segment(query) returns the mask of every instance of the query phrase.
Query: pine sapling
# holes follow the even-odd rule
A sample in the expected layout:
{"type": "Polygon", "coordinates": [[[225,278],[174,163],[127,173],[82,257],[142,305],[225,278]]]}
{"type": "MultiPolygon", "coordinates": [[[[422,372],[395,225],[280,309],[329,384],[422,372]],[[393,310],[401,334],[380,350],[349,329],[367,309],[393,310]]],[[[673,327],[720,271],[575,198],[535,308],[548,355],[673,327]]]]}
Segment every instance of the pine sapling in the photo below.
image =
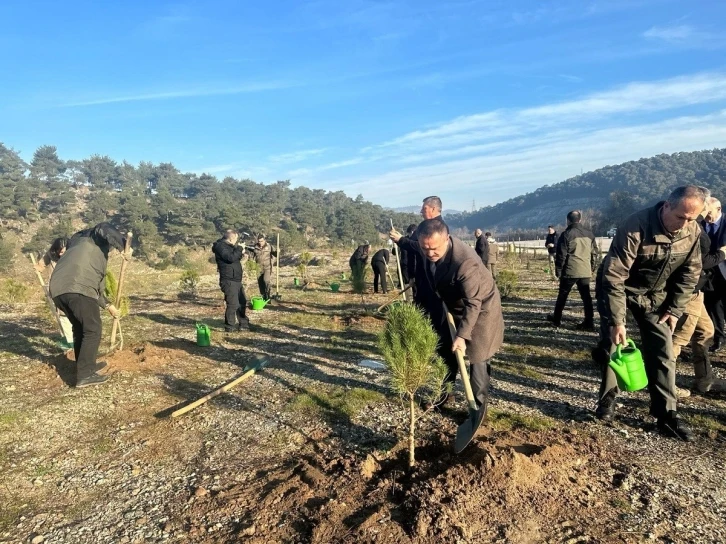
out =
{"type": "Polygon", "coordinates": [[[433,329],[429,318],[413,304],[399,303],[392,306],[388,314],[385,327],[379,335],[378,344],[390,374],[391,387],[407,403],[409,424],[408,432],[409,450],[408,464],[410,469],[415,463],[415,432],[416,422],[424,414],[417,408],[416,395],[425,403],[432,407],[446,390],[445,383],[447,368],[437,353],[438,335],[433,329]]]}

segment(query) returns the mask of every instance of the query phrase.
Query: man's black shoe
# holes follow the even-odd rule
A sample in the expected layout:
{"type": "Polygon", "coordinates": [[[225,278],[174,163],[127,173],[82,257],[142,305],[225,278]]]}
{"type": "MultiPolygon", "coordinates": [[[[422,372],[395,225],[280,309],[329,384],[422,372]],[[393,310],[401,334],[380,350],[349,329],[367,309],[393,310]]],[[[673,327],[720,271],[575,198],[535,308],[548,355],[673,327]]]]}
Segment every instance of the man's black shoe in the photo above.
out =
{"type": "Polygon", "coordinates": [[[599,402],[595,414],[597,418],[603,421],[610,421],[614,418],[616,398],[616,389],[612,389],[607,392],[599,402]]]}
{"type": "Polygon", "coordinates": [[[109,375],[100,375],[95,373],[87,377],[77,381],[76,388],[89,387],[89,386],[98,385],[103,383],[109,379],[109,375]]]}
{"type": "Polygon", "coordinates": [[[708,349],[709,352],[714,353],[721,350],[721,344],[720,340],[715,340],[712,344],[708,349]]]}
{"type": "Polygon", "coordinates": [[[98,372],[98,371],[103,369],[107,367],[107,363],[103,361],[99,362],[97,362],[94,369],[94,372],[98,372]]]}
{"type": "Polygon", "coordinates": [[[554,314],[547,314],[546,319],[556,327],[560,327],[562,325],[561,324],[560,320],[556,320],[554,314]]]}
{"type": "Polygon", "coordinates": [[[240,320],[240,321],[237,328],[238,331],[247,330],[249,330],[250,324],[249,325],[249,320],[248,318],[244,318],[240,320]]]}
{"type": "Polygon", "coordinates": [[[583,321],[583,322],[575,326],[576,330],[583,331],[594,331],[595,327],[593,322],[583,321]]]}
{"type": "Polygon", "coordinates": [[[677,438],[684,441],[692,441],[694,437],[692,431],[684,421],[677,415],[676,411],[670,410],[666,415],[659,418],[657,422],[657,427],[660,433],[664,436],[673,438],[677,438]]]}

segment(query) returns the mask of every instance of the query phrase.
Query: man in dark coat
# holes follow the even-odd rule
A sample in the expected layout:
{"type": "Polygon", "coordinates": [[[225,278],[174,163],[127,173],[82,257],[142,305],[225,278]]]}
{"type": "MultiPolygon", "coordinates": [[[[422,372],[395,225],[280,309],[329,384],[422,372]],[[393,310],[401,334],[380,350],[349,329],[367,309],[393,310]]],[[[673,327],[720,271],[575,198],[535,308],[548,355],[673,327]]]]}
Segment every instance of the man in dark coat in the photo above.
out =
{"type": "MultiPolygon", "coordinates": [[[[416,257],[409,251],[401,249],[397,244],[394,244],[394,250],[397,256],[400,252],[401,259],[400,263],[404,286],[402,288],[409,284],[415,276],[416,257]]],[[[415,224],[411,224],[407,227],[406,236],[411,237],[415,232],[417,225],[415,224]]]]}
{"type": "Polygon", "coordinates": [[[425,278],[434,297],[427,299],[429,313],[444,313],[447,308],[455,320],[456,335],[453,341],[447,323],[436,327],[442,342],[439,352],[449,368],[447,381],[454,383],[458,367],[454,351],[458,350],[469,356],[472,388],[478,406],[487,403],[491,369],[490,360],[502,345],[504,325],[499,292],[492,276],[474,250],[467,244],[449,235],[448,226],[439,218],[422,221],[417,230],[417,237],[424,263],[425,278]]]}
{"type": "Polygon", "coordinates": [[[590,290],[590,280],[599,263],[600,253],[593,233],[581,224],[582,217],[581,212],[575,210],[568,213],[567,218],[568,227],[559,238],[557,246],[556,263],[556,275],[560,280],[559,291],[553,314],[548,315],[547,319],[557,327],[561,325],[562,314],[571,289],[576,285],[583,302],[585,316],[584,321],[577,326],[577,330],[594,330],[594,313],[592,297],[590,290]]]}
{"type": "Polygon", "coordinates": [[[390,259],[390,252],[386,249],[379,249],[373,256],[371,260],[371,265],[374,275],[374,293],[378,293],[379,281],[381,287],[382,293],[385,294],[388,292],[387,285],[387,266],[390,259]]]}
{"type": "Polygon", "coordinates": [[[223,237],[216,241],[212,247],[220,277],[220,288],[224,294],[226,307],[225,316],[225,331],[230,332],[249,328],[249,321],[246,315],[247,298],[242,281],[243,275],[241,261],[244,254],[244,247],[238,244],[239,236],[237,232],[230,229],[224,232],[223,237]]]}
{"type": "MultiPolygon", "coordinates": [[[[445,323],[444,315],[433,301],[437,298],[426,279],[426,268],[424,264],[425,259],[420,251],[416,232],[409,236],[403,236],[393,229],[389,234],[390,238],[401,249],[409,252],[409,256],[412,260],[412,267],[410,260],[409,272],[414,272],[412,277],[414,284],[414,302],[428,313],[435,326],[445,323]],[[434,308],[433,314],[428,308],[434,308]]],[[[442,202],[440,198],[436,196],[425,197],[422,204],[421,213],[424,220],[441,217],[442,202]]]]}
{"type": "Polygon", "coordinates": [[[483,236],[483,233],[481,229],[476,229],[474,233],[476,240],[475,247],[475,251],[482,261],[485,266],[488,264],[489,253],[488,240],[486,236],[483,236]]]}
{"type": "MultiPolygon", "coordinates": [[[[704,290],[706,307],[715,329],[713,343],[709,349],[713,352],[720,350],[726,339],[726,261],[712,269],[708,274],[709,284],[704,290]]],[[[723,215],[720,201],[713,197],[710,202],[703,226],[704,230],[710,241],[710,247],[715,250],[726,245],[726,220],[723,215]]]]}
{"type": "Polygon", "coordinates": [[[104,297],[106,272],[109,252],[114,248],[122,252],[126,242],[122,234],[108,223],[101,223],[92,228],[81,231],[73,235],[62,258],[58,260],[50,279],[49,291],[57,308],[64,313],[71,323],[73,332],[73,347],[77,365],[76,388],[100,384],[108,380],[108,375],[101,375],[96,372],[105,367],[105,363],[97,363],[96,359],[101,340],[102,328],[100,309],[104,307],[114,318],[119,317],[119,311],[104,297]]]}
{"type": "Polygon", "coordinates": [[[370,248],[370,244],[367,242],[364,244],[359,245],[351,256],[349,260],[349,265],[352,271],[357,267],[365,267],[368,263],[370,248]]]}

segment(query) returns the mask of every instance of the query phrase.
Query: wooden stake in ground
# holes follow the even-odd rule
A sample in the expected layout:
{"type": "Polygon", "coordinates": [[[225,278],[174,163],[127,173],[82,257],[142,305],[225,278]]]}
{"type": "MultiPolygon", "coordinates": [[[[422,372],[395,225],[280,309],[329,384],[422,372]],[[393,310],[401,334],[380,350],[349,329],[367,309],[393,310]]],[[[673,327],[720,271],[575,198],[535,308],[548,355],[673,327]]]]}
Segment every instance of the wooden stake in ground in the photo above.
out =
{"type": "MultiPolygon", "coordinates": [[[[133,233],[129,231],[126,238],[126,242],[118,283],[116,297],[114,304],[118,311],[120,312],[121,305],[122,291],[124,283],[125,274],[128,263],[132,237],[133,233]]],[[[115,318],[113,322],[111,337],[111,350],[113,350],[115,343],[117,331],[120,327],[120,315],[119,318],[115,318]]]]}
{"type": "Polygon", "coordinates": [[[199,399],[177,410],[171,414],[171,417],[177,417],[186,413],[229,390],[243,381],[249,378],[257,372],[261,370],[266,366],[268,361],[264,356],[256,355],[252,363],[246,367],[247,369],[244,373],[230,382],[199,399]]]}
{"type": "MultiPolygon", "coordinates": [[[[402,290],[403,300],[407,302],[407,296],[405,293],[402,273],[400,260],[401,254],[401,250],[400,246],[396,245],[396,254],[397,272],[399,280],[399,285],[402,290]]],[[[390,221],[392,230],[395,230],[393,223],[391,218],[390,221]]]]}
{"type": "Polygon", "coordinates": [[[65,338],[65,333],[56,307],[51,297],[48,286],[44,282],[42,275],[36,268],[37,262],[34,255],[31,253],[30,258],[32,263],[37,277],[43,290],[47,304],[51,313],[54,317],[58,326],[62,336],[65,338]]]}

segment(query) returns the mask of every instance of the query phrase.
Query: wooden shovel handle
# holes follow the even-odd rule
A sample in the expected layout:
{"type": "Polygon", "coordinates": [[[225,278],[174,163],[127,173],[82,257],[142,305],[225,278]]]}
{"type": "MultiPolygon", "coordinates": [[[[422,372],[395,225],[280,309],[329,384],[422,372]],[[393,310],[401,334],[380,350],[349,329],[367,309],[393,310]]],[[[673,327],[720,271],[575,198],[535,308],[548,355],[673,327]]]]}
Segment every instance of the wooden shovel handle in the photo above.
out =
{"type": "Polygon", "coordinates": [[[177,417],[205,403],[211,399],[222,394],[253,375],[257,371],[254,368],[247,371],[237,378],[221,387],[220,387],[194,402],[179,409],[172,413],[170,417],[177,417]]]}
{"type": "MultiPolygon", "coordinates": [[[[460,350],[455,350],[458,365],[464,387],[466,399],[471,411],[477,411],[476,403],[466,367],[463,354],[460,350]]],[[[456,340],[456,326],[452,315],[444,305],[445,309],[452,342],[456,340]]]]}
{"type": "MultiPolygon", "coordinates": [[[[121,267],[117,288],[116,299],[114,302],[116,308],[120,313],[120,308],[122,296],[122,291],[124,283],[125,275],[129,257],[128,256],[129,250],[131,246],[131,241],[133,234],[130,230],[126,238],[126,242],[124,250],[124,256],[121,267]]],[[[114,347],[116,338],[117,329],[120,328],[120,317],[118,318],[114,318],[111,335],[111,350],[114,347]]]]}

